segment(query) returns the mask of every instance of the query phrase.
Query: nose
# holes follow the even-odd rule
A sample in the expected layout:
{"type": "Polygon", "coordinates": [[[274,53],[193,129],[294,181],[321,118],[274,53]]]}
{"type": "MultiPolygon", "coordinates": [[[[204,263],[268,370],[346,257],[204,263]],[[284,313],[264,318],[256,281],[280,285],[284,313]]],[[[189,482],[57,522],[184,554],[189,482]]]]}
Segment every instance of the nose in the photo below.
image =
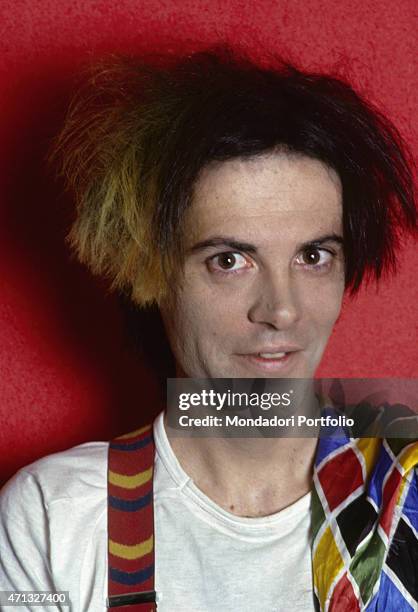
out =
{"type": "Polygon", "coordinates": [[[248,310],[248,319],[252,322],[274,330],[289,330],[299,319],[301,310],[297,287],[288,272],[281,273],[267,273],[261,278],[254,289],[254,293],[252,297],[251,304],[248,310]]]}

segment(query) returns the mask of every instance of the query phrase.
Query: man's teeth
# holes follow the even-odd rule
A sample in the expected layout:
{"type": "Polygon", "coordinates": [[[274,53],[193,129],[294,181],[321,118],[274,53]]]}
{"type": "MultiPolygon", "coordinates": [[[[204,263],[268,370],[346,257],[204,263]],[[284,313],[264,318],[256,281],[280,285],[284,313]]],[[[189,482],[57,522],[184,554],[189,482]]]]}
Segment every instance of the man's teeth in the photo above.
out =
{"type": "Polygon", "coordinates": [[[287,354],[284,352],[280,352],[276,353],[259,353],[260,357],[268,359],[275,359],[284,357],[287,354]]]}

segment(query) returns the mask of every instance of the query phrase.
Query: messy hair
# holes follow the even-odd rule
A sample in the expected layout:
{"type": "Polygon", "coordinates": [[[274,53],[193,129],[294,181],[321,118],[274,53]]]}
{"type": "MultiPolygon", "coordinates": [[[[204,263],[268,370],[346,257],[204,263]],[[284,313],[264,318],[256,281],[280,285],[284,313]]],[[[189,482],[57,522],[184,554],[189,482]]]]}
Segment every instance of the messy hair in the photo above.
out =
{"type": "Polygon", "coordinates": [[[54,157],[59,160],[59,169],[76,196],[77,212],[68,239],[80,259],[94,272],[110,279],[112,288],[118,289],[139,305],[158,303],[165,296],[171,277],[182,258],[182,231],[184,215],[192,201],[194,184],[203,168],[212,161],[251,157],[280,149],[318,159],[336,171],[342,183],[345,272],[346,288],[355,293],[365,277],[381,278],[383,271],[394,271],[401,229],[417,230],[412,174],[400,135],[390,121],[357,94],[350,85],[335,77],[304,72],[289,65],[261,67],[229,50],[218,49],[163,63],[117,58],[96,67],[71,104],[64,127],[56,142],[54,157]]]}

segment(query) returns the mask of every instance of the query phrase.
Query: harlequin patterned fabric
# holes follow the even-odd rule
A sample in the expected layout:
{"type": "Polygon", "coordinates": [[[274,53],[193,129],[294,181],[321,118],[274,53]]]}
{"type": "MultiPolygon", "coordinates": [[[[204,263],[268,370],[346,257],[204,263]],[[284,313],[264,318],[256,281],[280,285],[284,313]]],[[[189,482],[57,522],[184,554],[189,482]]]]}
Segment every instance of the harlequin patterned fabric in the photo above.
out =
{"type": "MultiPolygon", "coordinates": [[[[341,429],[338,434],[320,438],[315,459],[312,498],[312,542],[313,588],[316,608],[322,612],[390,611],[407,612],[418,610],[418,443],[399,439],[363,438],[352,439],[341,429]]],[[[108,578],[109,608],[139,600],[136,594],[141,593],[143,603],[129,604],[129,611],[154,611],[154,561],[152,480],[155,451],[151,425],[115,439],[109,447],[108,494],[109,572],[108,578]]]]}
{"type": "Polygon", "coordinates": [[[320,437],[315,463],[312,509],[312,555],[315,593],[317,609],[331,612],[382,611],[413,612],[418,610],[418,443],[410,440],[373,438],[353,438],[340,437],[320,437]]]}

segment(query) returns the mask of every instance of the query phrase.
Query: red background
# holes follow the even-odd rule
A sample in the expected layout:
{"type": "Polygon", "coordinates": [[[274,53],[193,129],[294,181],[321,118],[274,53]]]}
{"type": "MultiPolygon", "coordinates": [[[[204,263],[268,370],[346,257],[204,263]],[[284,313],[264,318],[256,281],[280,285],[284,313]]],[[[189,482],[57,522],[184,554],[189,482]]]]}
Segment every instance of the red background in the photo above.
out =
{"type": "MultiPolygon", "coordinates": [[[[90,439],[106,438],[146,422],[156,411],[156,382],[151,368],[137,359],[126,345],[120,311],[115,297],[107,294],[104,286],[70,258],[63,239],[70,219],[70,205],[46,169],[45,158],[49,143],[62,121],[75,77],[83,63],[109,52],[152,52],[175,53],[196,50],[221,41],[251,49],[256,56],[273,51],[308,69],[331,71],[347,78],[393,119],[416,154],[417,132],[412,123],[417,108],[416,29],[418,6],[416,1],[364,0],[145,0],[67,0],[2,0],[0,8],[0,123],[1,127],[0,178],[0,480],[39,456],[90,439]]],[[[418,358],[416,311],[418,255],[410,241],[403,250],[399,275],[381,284],[378,294],[374,286],[362,292],[356,300],[347,301],[319,372],[321,376],[366,377],[418,377],[418,358]]]]}

